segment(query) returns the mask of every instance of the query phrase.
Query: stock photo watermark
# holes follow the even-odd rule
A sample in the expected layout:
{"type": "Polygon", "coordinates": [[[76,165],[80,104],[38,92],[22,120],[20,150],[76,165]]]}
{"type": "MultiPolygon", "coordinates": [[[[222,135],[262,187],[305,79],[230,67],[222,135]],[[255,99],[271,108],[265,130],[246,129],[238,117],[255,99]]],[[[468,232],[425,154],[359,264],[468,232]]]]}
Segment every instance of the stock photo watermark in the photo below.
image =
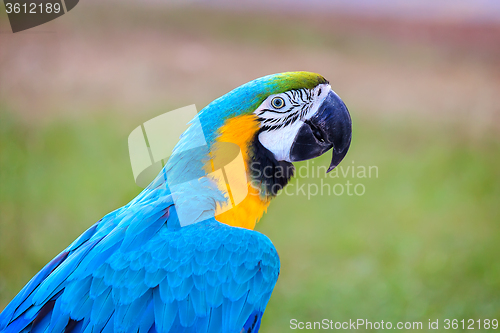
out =
{"type": "MultiPolygon", "coordinates": [[[[362,182],[367,179],[375,178],[379,178],[379,171],[378,166],[372,166],[356,165],[355,161],[351,161],[351,165],[345,166],[345,162],[328,173],[327,172],[328,167],[324,165],[315,165],[315,161],[308,161],[296,168],[295,174],[299,178],[294,182],[289,183],[285,188],[281,189],[278,184],[274,184],[276,187],[277,196],[283,195],[288,196],[305,196],[309,201],[312,197],[319,196],[363,196],[366,192],[366,184],[362,182]]],[[[274,170],[270,168],[260,168],[253,163],[249,166],[254,175],[256,173],[258,179],[272,179],[275,175],[274,170]]],[[[260,188],[260,184],[252,180],[252,186],[256,189],[260,188]]],[[[277,170],[285,174],[286,170],[277,170]]]]}
{"type": "Polygon", "coordinates": [[[288,327],[292,330],[379,330],[391,329],[404,330],[438,330],[442,329],[449,330],[472,330],[477,329],[494,330],[498,329],[499,325],[498,319],[446,319],[442,320],[438,319],[429,319],[425,321],[386,321],[382,320],[378,321],[373,321],[366,319],[350,319],[347,321],[336,321],[326,318],[319,321],[300,321],[296,319],[291,319],[288,327]]]}
{"type": "Polygon", "coordinates": [[[65,14],[74,8],[78,4],[79,0],[4,0],[5,10],[7,14],[11,27],[13,33],[18,32],[32,28],[48,22],[57,18],[65,14]]]}

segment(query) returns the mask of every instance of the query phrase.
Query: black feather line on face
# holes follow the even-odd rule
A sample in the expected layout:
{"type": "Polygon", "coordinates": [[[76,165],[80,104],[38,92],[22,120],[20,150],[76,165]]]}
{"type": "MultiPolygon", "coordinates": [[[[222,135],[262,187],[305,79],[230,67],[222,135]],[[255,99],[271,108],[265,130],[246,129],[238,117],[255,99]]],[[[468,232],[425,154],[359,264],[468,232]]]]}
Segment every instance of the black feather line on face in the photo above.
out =
{"type": "Polygon", "coordinates": [[[262,145],[258,139],[258,133],[253,141],[251,149],[250,171],[250,175],[253,186],[260,189],[262,195],[269,197],[269,196],[273,197],[277,195],[278,191],[285,187],[294,174],[295,169],[292,163],[284,161],[277,161],[272,152],[271,152],[262,145]]]}
{"type": "Polygon", "coordinates": [[[302,89],[298,90],[293,90],[285,92],[286,98],[290,104],[289,109],[281,109],[278,111],[270,109],[263,109],[258,112],[259,121],[261,122],[261,130],[268,131],[276,130],[294,123],[298,119],[303,119],[306,114],[308,113],[312,106],[312,101],[314,97],[313,91],[308,89],[302,89]],[[281,114],[281,117],[276,117],[268,118],[262,116],[267,113],[281,114]]]}

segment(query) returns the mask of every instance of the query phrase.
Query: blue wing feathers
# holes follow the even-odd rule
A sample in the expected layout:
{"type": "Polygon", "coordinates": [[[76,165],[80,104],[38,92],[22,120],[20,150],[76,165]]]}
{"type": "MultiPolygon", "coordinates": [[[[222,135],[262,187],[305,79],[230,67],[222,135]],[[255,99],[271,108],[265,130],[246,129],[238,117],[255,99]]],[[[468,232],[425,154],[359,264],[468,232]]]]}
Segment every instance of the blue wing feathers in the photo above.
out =
{"type": "Polygon", "coordinates": [[[199,275],[196,274],[196,272],[193,276],[193,280],[196,290],[201,291],[205,291],[207,288],[207,282],[205,278],[205,276],[199,275]]]}
{"type": "Polygon", "coordinates": [[[198,317],[204,317],[208,315],[208,309],[209,309],[206,302],[206,296],[204,291],[200,291],[195,287],[190,294],[190,298],[192,302],[195,313],[198,317]]]}
{"type": "Polygon", "coordinates": [[[225,322],[224,327],[228,328],[230,332],[235,332],[243,326],[243,322],[241,325],[237,325],[237,321],[245,301],[245,297],[243,295],[240,299],[233,301],[226,297],[223,304],[223,317],[225,322]]]}
{"type": "Polygon", "coordinates": [[[115,331],[131,331],[136,332],[139,327],[139,320],[142,314],[146,309],[151,301],[153,296],[151,290],[148,291],[128,304],[119,305],[115,314],[116,319],[115,322],[115,331]]]}
{"type": "Polygon", "coordinates": [[[95,299],[98,297],[105,291],[110,287],[105,283],[103,278],[94,276],[92,280],[91,279],[91,284],[89,292],[90,297],[94,298],[95,299]]]}
{"type": "Polygon", "coordinates": [[[182,278],[180,279],[186,279],[186,278],[191,276],[192,274],[192,268],[191,263],[187,262],[179,266],[177,270],[176,269],[177,274],[182,278]]]}
{"type": "Polygon", "coordinates": [[[201,276],[205,274],[209,269],[210,267],[207,265],[202,265],[198,264],[196,260],[192,260],[191,263],[191,267],[193,275],[194,276],[201,276]]]}
{"type": "Polygon", "coordinates": [[[221,332],[222,324],[222,305],[219,305],[221,306],[212,309],[210,316],[207,333],[219,333],[221,332]]]}
{"type": "Polygon", "coordinates": [[[187,295],[186,297],[179,301],[178,302],[179,310],[178,308],[179,318],[180,324],[184,327],[189,327],[193,326],[194,322],[196,319],[196,315],[195,311],[193,307],[192,300],[187,295]]]}
{"type": "Polygon", "coordinates": [[[165,223],[168,218],[168,210],[163,210],[159,212],[150,216],[146,219],[141,221],[141,223],[136,223],[131,225],[128,230],[123,241],[121,249],[124,252],[137,250],[136,249],[147,242],[165,223]]]}
{"type": "Polygon", "coordinates": [[[261,319],[264,311],[260,311],[256,310],[249,316],[246,322],[243,327],[243,331],[246,332],[252,333],[254,332],[258,332],[260,325],[261,319]]]}
{"type": "Polygon", "coordinates": [[[37,275],[35,275],[21,291],[11,302],[4,310],[0,315],[0,330],[4,329],[8,324],[8,323],[16,318],[25,311],[31,306],[30,300],[33,298],[32,293],[35,289],[66,257],[69,253],[67,251],[63,252],[46,265],[37,275]]]}
{"type": "Polygon", "coordinates": [[[114,311],[114,307],[113,298],[111,292],[111,288],[108,288],[105,292],[95,299],[94,306],[91,311],[90,316],[92,322],[98,324],[105,323],[110,318],[114,311]]]}
{"type": "Polygon", "coordinates": [[[279,273],[279,260],[275,249],[267,237],[257,232],[228,226],[211,219],[180,228],[175,207],[170,197],[161,199],[151,193],[148,199],[141,200],[110,213],[86,231],[65,250],[42,269],[0,314],[0,333],[29,332],[150,332],[154,333],[177,332],[213,332],[236,333],[249,328],[255,333],[279,273]]]}
{"type": "Polygon", "coordinates": [[[197,264],[200,266],[208,266],[209,263],[213,260],[216,255],[218,251],[218,250],[214,248],[209,249],[208,250],[206,244],[202,249],[194,251],[194,256],[195,260],[192,262],[197,264]]]}
{"type": "Polygon", "coordinates": [[[175,299],[179,301],[183,300],[187,298],[189,293],[190,293],[193,286],[194,285],[193,280],[191,276],[189,276],[189,277],[181,279],[181,283],[176,287],[172,288],[172,291],[175,299]]]}
{"type": "Polygon", "coordinates": [[[223,301],[223,297],[221,287],[220,285],[216,285],[206,289],[206,298],[208,306],[215,308],[220,306],[221,305],[223,301]]]}
{"type": "Polygon", "coordinates": [[[46,330],[49,332],[62,332],[69,321],[70,319],[69,314],[64,312],[61,305],[62,303],[59,298],[59,300],[56,300],[52,313],[51,318],[50,325],[48,329],[46,330]]]}
{"type": "Polygon", "coordinates": [[[160,268],[155,271],[151,272],[150,272],[146,270],[144,283],[150,288],[157,286],[165,279],[167,275],[167,271],[163,269],[160,268]]]}
{"type": "Polygon", "coordinates": [[[97,332],[106,333],[113,333],[114,325],[114,313],[113,313],[103,327],[104,328],[99,328],[101,330],[97,330],[98,329],[97,327],[96,329],[97,332]]]}
{"type": "Polygon", "coordinates": [[[177,315],[178,308],[175,300],[172,300],[172,302],[165,302],[160,295],[158,288],[154,288],[153,291],[154,306],[155,322],[156,330],[159,332],[169,332],[177,315]]]}
{"type": "Polygon", "coordinates": [[[204,276],[205,279],[207,284],[212,287],[214,286],[218,286],[219,284],[219,280],[217,274],[218,271],[216,270],[209,269],[204,276]]]}
{"type": "Polygon", "coordinates": [[[96,223],[88,229],[73,242],[68,248],[69,251],[72,251],[76,249],[89,240],[96,232],[97,228],[102,220],[102,219],[96,223]]]}
{"type": "MultiPolygon", "coordinates": [[[[154,326],[155,319],[154,314],[154,304],[153,297],[152,295],[151,299],[147,305],[146,309],[144,311],[142,316],[139,321],[139,329],[138,333],[146,333],[151,332],[154,326]]],[[[153,290],[151,290],[151,293],[153,293],[153,290]]]]}

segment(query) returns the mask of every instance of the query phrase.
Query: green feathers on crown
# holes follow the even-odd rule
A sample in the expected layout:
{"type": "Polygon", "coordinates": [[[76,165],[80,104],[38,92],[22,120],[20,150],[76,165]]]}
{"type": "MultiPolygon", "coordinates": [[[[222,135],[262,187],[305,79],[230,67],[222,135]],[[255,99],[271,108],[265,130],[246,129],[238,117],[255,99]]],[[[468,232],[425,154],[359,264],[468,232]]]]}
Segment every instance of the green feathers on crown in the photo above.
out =
{"type": "Polygon", "coordinates": [[[286,72],[268,76],[270,79],[276,86],[277,91],[272,94],[274,94],[292,90],[302,89],[303,88],[312,89],[318,85],[328,83],[328,81],[322,76],[318,74],[310,72],[286,72]]]}

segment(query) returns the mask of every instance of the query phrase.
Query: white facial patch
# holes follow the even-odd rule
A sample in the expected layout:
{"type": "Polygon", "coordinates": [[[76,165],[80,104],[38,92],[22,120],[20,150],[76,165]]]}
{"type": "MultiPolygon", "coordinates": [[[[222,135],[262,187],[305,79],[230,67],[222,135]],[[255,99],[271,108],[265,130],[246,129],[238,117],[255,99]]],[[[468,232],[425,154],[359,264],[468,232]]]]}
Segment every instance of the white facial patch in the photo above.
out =
{"type": "Polygon", "coordinates": [[[262,130],[258,137],[261,144],[266,148],[273,153],[275,158],[279,161],[286,161],[290,162],[290,150],[298,132],[301,126],[317,112],[320,106],[331,90],[330,84],[321,84],[312,89],[305,89],[293,90],[278,94],[269,96],[253,113],[258,116],[260,122],[260,126],[262,130]]]}

